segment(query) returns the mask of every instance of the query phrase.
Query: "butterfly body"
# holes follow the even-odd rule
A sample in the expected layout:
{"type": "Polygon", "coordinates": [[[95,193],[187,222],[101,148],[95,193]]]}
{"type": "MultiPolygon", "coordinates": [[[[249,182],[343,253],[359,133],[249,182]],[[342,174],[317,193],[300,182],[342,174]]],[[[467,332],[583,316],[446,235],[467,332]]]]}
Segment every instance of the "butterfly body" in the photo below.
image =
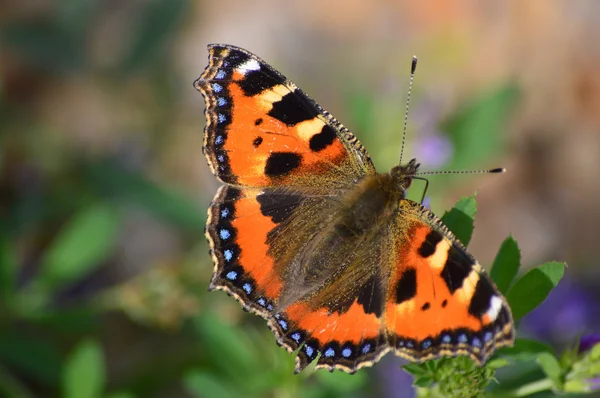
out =
{"type": "Polygon", "coordinates": [[[210,205],[207,233],[215,266],[210,288],[225,291],[236,298],[246,309],[265,318],[280,344],[290,351],[297,351],[296,372],[316,360],[318,367],[353,372],[362,367],[371,365],[390,350],[408,359],[420,361],[444,355],[468,355],[481,364],[499,347],[512,344],[514,334],[510,310],[504,299],[476,261],[435,215],[418,203],[406,199],[406,193],[419,166],[415,161],[394,168],[388,173],[377,173],[367,153],[354,135],[292,83],[259,58],[243,49],[226,45],[210,45],[209,66],[195,84],[205,97],[207,122],[204,151],[212,171],[224,183],[210,205]]]}

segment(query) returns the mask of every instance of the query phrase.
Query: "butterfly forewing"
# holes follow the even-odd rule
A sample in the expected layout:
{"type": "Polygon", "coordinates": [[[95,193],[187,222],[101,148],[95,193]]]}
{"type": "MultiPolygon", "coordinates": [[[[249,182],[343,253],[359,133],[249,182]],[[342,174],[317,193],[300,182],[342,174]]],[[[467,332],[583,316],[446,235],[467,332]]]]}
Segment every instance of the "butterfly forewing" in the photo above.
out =
{"type": "Polygon", "coordinates": [[[237,47],[222,45],[210,45],[209,50],[209,64],[194,86],[205,95],[207,125],[205,130],[204,151],[213,173],[225,183],[253,186],[293,185],[298,186],[310,186],[316,184],[315,177],[319,178],[318,185],[343,186],[367,174],[374,173],[374,168],[368,154],[351,133],[291,82],[255,55],[237,47]]]}

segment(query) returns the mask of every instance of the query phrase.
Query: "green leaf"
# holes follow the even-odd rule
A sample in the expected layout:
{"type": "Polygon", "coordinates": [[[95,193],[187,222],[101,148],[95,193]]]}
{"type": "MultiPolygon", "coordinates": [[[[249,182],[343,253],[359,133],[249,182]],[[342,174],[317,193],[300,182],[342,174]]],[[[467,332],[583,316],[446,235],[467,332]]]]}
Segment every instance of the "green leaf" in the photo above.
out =
{"type": "Polygon", "coordinates": [[[409,364],[402,366],[402,368],[409,373],[415,376],[425,375],[429,372],[427,368],[426,369],[425,364],[409,364]]]}
{"type": "Polygon", "coordinates": [[[511,363],[505,358],[494,358],[486,363],[485,366],[488,368],[496,370],[509,365],[511,363]]]}
{"type": "Polygon", "coordinates": [[[498,288],[503,294],[507,292],[511,283],[518,273],[520,265],[520,251],[517,243],[510,235],[503,242],[496,256],[491,270],[490,275],[496,284],[498,288]]]}
{"type": "Polygon", "coordinates": [[[105,382],[104,356],[100,345],[95,340],[85,340],[77,345],[73,351],[67,356],[63,374],[63,390],[65,398],[95,398],[101,396],[104,388],[105,382]]]}
{"type": "Polygon", "coordinates": [[[454,144],[455,150],[452,162],[448,169],[465,169],[488,159],[493,155],[497,155],[499,150],[502,146],[502,141],[510,113],[514,107],[518,98],[518,90],[516,86],[511,84],[507,84],[484,94],[477,100],[456,113],[442,128],[447,131],[454,144]]]}
{"type": "Polygon", "coordinates": [[[446,212],[441,219],[442,221],[464,246],[467,246],[470,241],[474,227],[474,218],[476,211],[476,206],[475,195],[461,198],[451,210],[446,212]]]}
{"type": "Polygon", "coordinates": [[[548,378],[554,382],[555,386],[560,386],[562,383],[561,376],[562,370],[560,364],[558,360],[554,355],[547,352],[543,352],[538,354],[537,361],[540,365],[548,378]]]}
{"type": "Polygon", "coordinates": [[[564,274],[564,270],[565,264],[560,262],[549,262],[531,270],[518,280],[507,292],[506,297],[511,308],[515,322],[534,309],[544,301],[550,292],[558,283],[564,274]]]}
{"type": "Polygon", "coordinates": [[[433,379],[431,376],[425,375],[427,376],[422,376],[415,379],[413,383],[413,385],[420,387],[428,387],[433,383],[433,379]]]}
{"type": "Polygon", "coordinates": [[[192,370],[185,375],[183,379],[183,383],[188,391],[198,397],[218,397],[227,398],[231,397],[234,398],[240,396],[239,392],[232,388],[232,384],[224,381],[225,380],[220,380],[218,376],[201,370],[192,370]]]}
{"type": "Polygon", "coordinates": [[[111,208],[103,204],[96,204],[77,213],[61,231],[44,257],[39,279],[43,287],[53,287],[74,281],[96,268],[111,255],[116,242],[120,222],[119,215],[111,208]]]}

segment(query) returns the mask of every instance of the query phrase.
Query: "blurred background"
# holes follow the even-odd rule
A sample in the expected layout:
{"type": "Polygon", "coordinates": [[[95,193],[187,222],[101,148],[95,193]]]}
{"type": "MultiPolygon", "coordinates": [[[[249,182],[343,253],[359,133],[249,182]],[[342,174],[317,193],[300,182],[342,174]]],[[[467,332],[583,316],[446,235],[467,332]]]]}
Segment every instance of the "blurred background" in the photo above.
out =
{"type": "MultiPolygon", "coordinates": [[[[477,193],[478,211],[471,251],[488,270],[503,239],[511,233],[519,243],[525,269],[553,259],[568,262],[566,277],[542,306],[524,319],[518,330],[522,336],[542,339],[560,349],[584,334],[600,330],[599,202],[600,192],[600,3],[591,0],[475,1],[307,1],[76,0],[3,0],[0,5],[0,397],[258,397],[412,397],[411,376],[398,368],[401,361],[388,355],[379,365],[351,376],[321,372],[292,376],[293,357],[277,347],[263,320],[247,314],[226,294],[206,292],[212,266],[203,232],[208,205],[218,186],[202,155],[204,99],[191,85],[207,64],[207,43],[231,43],[254,52],[286,75],[352,130],[367,148],[380,172],[397,164],[411,57],[418,54],[419,65],[413,90],[405,155],[418,158],[424,170],[507,168],[505,175],[432,176],[428,193],[433,211],[440,215],[461,197],[477,193]]],[[[505,378],[517,384],[519,376],[534,378],[538,369],[528,368],[505,378]]],[[[411,197],[419,199],[423,187],[415,183],[411,197]]]]}

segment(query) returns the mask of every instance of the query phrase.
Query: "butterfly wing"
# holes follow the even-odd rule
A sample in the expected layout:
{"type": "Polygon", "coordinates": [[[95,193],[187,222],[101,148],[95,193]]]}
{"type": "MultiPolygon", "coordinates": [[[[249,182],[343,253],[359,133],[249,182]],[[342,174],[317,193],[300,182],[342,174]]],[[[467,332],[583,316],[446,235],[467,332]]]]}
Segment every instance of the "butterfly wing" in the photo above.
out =
{"type": "Polygon", "coordinates": [[[280,185],[315,186],[315,175],[319,175],[319,186],[327,185],[331,187],[346,186],[362,176],[376,172],[368,154],[353,134],[291,82],[254,54],[237,47],[226,45],[209,45],[209,64],[194,85],[205,97],[207,122],[203,149],[211,169],[220,180],[230,184],[260,187],[280,185]]]}
{"type": "Polygon", "coordinates": [[[395,217],[394,235],[398,237],[390,262],[392,268],[386,297],[385,312],[385,325],[390,346],[398,355],[414,361],[422,361],[441,356],[467,355],[481,365],[497,348],[512,345],[514,338],[513,322],[509,306],[490,278],[474,258],[434,214],[419,204],[408,200],[402,200],[398,214],[403,217],[395,217]]]}

